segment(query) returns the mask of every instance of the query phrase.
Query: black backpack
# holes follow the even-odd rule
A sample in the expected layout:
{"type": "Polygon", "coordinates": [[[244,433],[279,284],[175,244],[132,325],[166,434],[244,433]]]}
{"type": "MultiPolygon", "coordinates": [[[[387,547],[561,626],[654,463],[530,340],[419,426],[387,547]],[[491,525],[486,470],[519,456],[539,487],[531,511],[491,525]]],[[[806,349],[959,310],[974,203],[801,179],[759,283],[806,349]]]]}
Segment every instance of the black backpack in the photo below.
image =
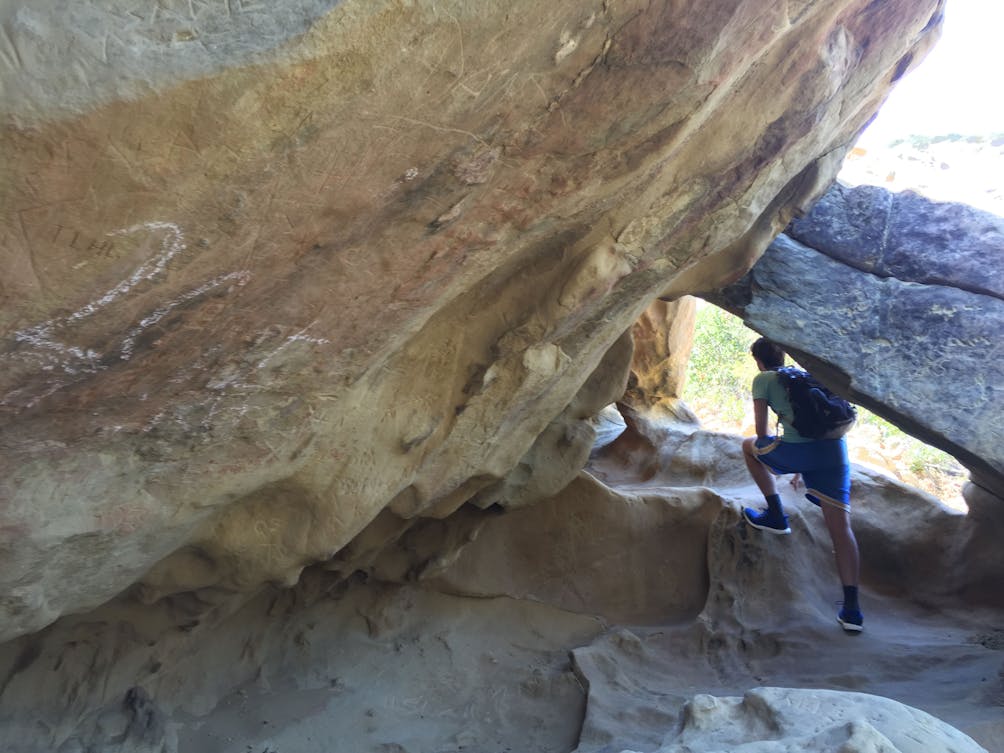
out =
{"type": "Polygon", "coordinates": [[[808,373],[795,367],[784,367],[776,370],[780,382],[784,387],[794,414],[791,424],[801,436],[812,439],[836,439],[845,435],[855,423],[857,416],[856,408],[848,402],[833,393],[808,373]]]}

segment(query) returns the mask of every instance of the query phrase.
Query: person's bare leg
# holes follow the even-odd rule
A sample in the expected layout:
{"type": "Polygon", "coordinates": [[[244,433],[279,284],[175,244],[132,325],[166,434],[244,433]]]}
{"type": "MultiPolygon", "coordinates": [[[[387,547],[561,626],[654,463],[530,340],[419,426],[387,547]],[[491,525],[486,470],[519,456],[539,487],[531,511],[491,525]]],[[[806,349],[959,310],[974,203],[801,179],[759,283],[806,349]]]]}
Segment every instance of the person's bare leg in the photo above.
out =
{"type": "Polygon", "coordinates": [[[859,582],[859,572],[860,566],[858,545],[851,527],[849,510],[839,508],[825,503],[821,506],[825,523],[834,547],[837,571],[841,581],[842,585],[857,587],[859,582]]]}
{"type": "Polygon", "coordinates": [[[777,493],[775,480],[773,475],[764,464],[759,461],[753,452],[755,445],[755,437],[750,437],[743,440],[742,447],[745,461],[748,469],[753,479],[764,496],[772,495],[777,493]]]}

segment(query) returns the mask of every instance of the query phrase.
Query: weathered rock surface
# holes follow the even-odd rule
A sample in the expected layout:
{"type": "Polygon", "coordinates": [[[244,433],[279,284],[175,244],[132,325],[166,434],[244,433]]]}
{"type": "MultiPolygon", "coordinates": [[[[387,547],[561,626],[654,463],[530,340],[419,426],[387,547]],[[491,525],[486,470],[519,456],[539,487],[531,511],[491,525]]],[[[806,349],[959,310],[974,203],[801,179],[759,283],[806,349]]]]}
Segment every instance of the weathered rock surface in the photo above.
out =
{"type": "MultiPolygon", "coordinates": [[[[195,594],[167,598],[149,607],[125,597],[0,646],[0,746],[11,753],[104,750],[210,753],[251,750],[400,753],[456,749],[540,753],[651,750],[671,743],[695,695],[719,696],[722,715],[754,687],[792,688],[793,709],[809,691],[826,690],[821,698],[894,741],[900,724],[920,724],[913,732],[939,730],[959,745],[971,743],[926,716],[938,717],[996,753],[1004,749],[1001,608],[977,607],[965,586],[990,567],[1004,524],[973,520],[895,482],[855,468],[855,525],[862,543],[866,633],[845,637],[834,619],[838,589],[820,511],[786,487],[782,490],[794,530],[791,537],[762,537],[739,524],[739,508],[757,495],[742,466],[738,437],[680,428],[650,427],[674,462],[644,481],[632,453],[600,453],[562,496],[505,513],[468,507],[443,520],[421,520],[352,579],[314,565],[293,588],[267,588],[240,606],[235,599],[207,611],[195,594]],[[870,704],[884,713],[881,724],[854,703],[861,693],[888,697],[870,704]],[[988,534],[964,552],[951,543],[966,540],[969,525],[988,534]],[[974,568],[958,568],[960,558],[974,560],[974,568]]],[[[812,730],[780,713],[778,727],[791,737],[848,733],[822,717],[812,730]]],[[[763,731],[733,720],[751,743],[763,731]]],[[[718,718],[708,718],[708,735],[725,734],[718,718]]]]}
{"type": "Polygon", "coordinates": [[[852,399],[927,442],[954,455],[973,472],[973,481],[1004,498],[1004,304],[1004,218],[962,205],[933,202],[913,193],[893,194],[871,186],[849,189],[838,184],[804,217],[796,221],[770,247],[744,280],[711,299],[742,316],[750,326],[783,344],[809,368],[852,399]]]}
{"type": "Polygon", "coordinates": [[[305,1],[289,3],[42,3],[3,6],[2,70],[5,93],[2,121],[0,371],[0,638],[36,630],[65,613],[90,609],[138,581],[145,601],[195,591],[204,603],[269,582],[293,584],[307,564],[326,560],[366,531],[365,556],[405,531],[418,516],[441,518],[482,493],[479,504],[524,504],[573,479],[589,445],[581,413],[620,394],[628,349],[603,358],[654,297],[716,288],[742,273],[778,230],[830,182],[847,147],[894,83],[937,39],[940,0],[699,3],[577,2],[479,4],[305,1]],[[592,374],[581,408],[571,408],[592,374]]]}
{"type": "Polygon", "coordinates": [[[665,494],[632,497],[615,492],[584,473],[553,499],[537,506],[507,514],[484,525],[477,537],[434,578],[426,572],[427,583],[448,592],[477,596],[505,596],[534,600],[571,611],[597,615],[615,624],[659,624],[692,620],[704,607],[708,588],[706,568],[708,528],[721,511],[721,497],[710,489],[698,487],[680,490],[669,499],[665,494]]]}
{"type": "Polygon", "coordinates": [[[885,698],[838,691],[758,688],[747,692],[742,698],[699,695],[686,705],[681,728],[668,735],[670,742],[658,748],[657,753],[793,753],[799,751],[822,753],[838,750],[842,753],[869,753],[876,750],[891,753],[985,753],[985,749],[970,738],[926,713],[885,698]]]}
{"type": "MultiPolygon", "coordinates": [[[[1004,535],[1004,509],[977,495],[979,488],[972,485],[968,498],[975,504],[967,516],[948,509],[934,498],[879,472],[853,465],[852,480],[853,527],[861,549],[862,577],[865,585],[884,593],[908,593],[915,602],[931,606],[958,602],[1004,610],[1004,595],[998,585],[1004,569],[1004,555],[994,542],[1004,535]]],[[[731,500],[729,489],[751,485],[736,437],[685,426],[662,426],[642,421],[639,430],[628,430],[592,457],[588,470],[621,495],[645,495],[657,488],[664,496],[670,488],[690,487],[712,491],[720,498],[731,500]]],[[[789,561],[787,573],[772,580],[768,586],[794,605],[810,597],[808,571],[822,579],[810,581],[820,594],[833,587],[829,560],[789,561]]],[[[773,615],[776,598],[760,602],[762,574],[752,574],[748,583],[751,603],[741,605],[738,591],[733,595],[736,606],[748,616],[762,612],[765,620],[787,620],[786,614],[773,615]]],[[[783,483],[782,493],[818,517],[818,510],[783,483]]],[[[712,567],[723,559],[720,551],[708,555],[712,567]]],[[[798,520],[791,524],[797,529],[809,523],[798,520]]],[[[752,501],[757,503],[761,496],[754,490],[752,501]]],[[[730,580],[728,574],[711,580],[730,580]]]]}
{"type": "Polygon", "coordinates": [[[1004,217],[963,204],[933,201],[911,191],[895,193],[873,186],[848,187],[838,182],[815,204],[807,215],[794,220],[786,230],[786,235],[848,265],[882,278],[891,277],[906,282],[945,286],[1004,300],[1004,266],[1000,263],[1004,254],[1004,217]]]}
{"type": "Polygon", "coordinates": [[[693,341],[696,306],[696,299],[688,296],[671,302],[656,300],[642,314],[632,327],[631,334],[635,343],[628,388],[619,403],[625,411],[640,411],[647,414],[668,416],[681,420],[697,420],[681,401],[693,341]]]}

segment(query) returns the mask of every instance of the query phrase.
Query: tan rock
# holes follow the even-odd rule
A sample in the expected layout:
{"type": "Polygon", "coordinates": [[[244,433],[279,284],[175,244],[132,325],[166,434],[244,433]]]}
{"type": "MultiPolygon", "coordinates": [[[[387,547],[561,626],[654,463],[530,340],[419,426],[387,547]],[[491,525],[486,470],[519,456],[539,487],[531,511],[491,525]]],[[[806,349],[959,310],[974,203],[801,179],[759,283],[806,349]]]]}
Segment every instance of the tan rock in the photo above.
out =
{"type": "Polygon", "coordinates": [[[654,412],[659,415],[680,420],[697,420],[681,401],[693,340],[696,309],[696,299],[687,296],[671,302],[656,300],[642,314],[631,328],[635,346],[628,392],[620,399],[626,412],[632,411],[654,412]]]}
{"type": "Polygon", "coordinates": [[[676,491],[671,498],[648,496],[622,496],[584,473],[552,500],[502,516],[485,524],[471,543],[446,567],[427,572],[430,585],[448,592],[486,597],[503,595],[537,601],[571,611],[599,615],[610,622],[631,624],[677,622],[693,619],[702,609],[708,592],[705,565],[707,554],[707,533],[723,502],[712,490],[696,488],[676,491]]]}
{"type": "Polygon", "coordinates": [[[883,751],[889,753],[934,753],[938,752],[981,753],[985,750],[970,738],[926,713],[888,699],[861,694],[827,690],[759,688],[748,692],[742,697],[717,698],[709,695],[696,696],[686,707],[682,728],[672,736],[672,742],[659,748],[657,753],[688,753],[697,749],[709,753],[786,753],[790,751],[860,753],[883,751]]]}
{"type": "MultiPolygon", "coordinates": [[[[941,2],[696,3],[416,3],[303,1],[292,4],[165,4],[133,14],[127,5],[34,3],[4,9],[2,130],[0,344],[0,499],[0,638],[36,630],[65,613],[89,609],[145,578],[150,599],[175,591],[250,589],[264,581],[291,583],[305,564],[331,558],[391,507],[398,517],[444,516],[513,475],[544,435],[653,298],[716,288],[742,274],[795,210],[819,194],[891,85],[938,36],[941,2]]],[[[557,486],[565,471],[526,493],[528,499],[557,486]]]]}
{"type": "MultiPolygon", "coordinates": [[[[739,458],[739,437],[662,427],[663,442],[674,459],[649,481],[615,456],[599,458],[555,499],[512,510],[466,506],[444,519],[402,518],[386,509],[332,561],[306,569],[293,588],[265,587],[244,602],[232,598],[206,608],[211,589],[169,595],[148,606],[123,596],[88,613],[64,617],[45,631],[0,644],[0,746],[19,751],[114,749],[159,753],[219,748],[308,750],[319,742],[336,753],[364,750],[437,750],[490,744],[522,750],[652,750],[681,743],[705,750],[785,744],[792,750],[859,746],[884,739],[909,751],[907,733],[935,752],[947,740],[958,750],[992,749],[1004,729],[999,713],[1001,610],[979,605],[957,578],[975,571],[957,567],[955,541],[965,541],[966,518],[892,480],[859,472],[854,477],[854,525],[863,538],[866,633],[846,637],[834,620],[836,587],[829,540],[819,510],[783,488],[794,532],[788,538],[759,535],[739,523],[739,507],[757,499],[739,458]],[[764,719],[776,721],[775,734],[764,740],[764,719]]],[[[983,548],[1000,541],[982,519],[983,548]]],[[[963,555],[979,560],[984,554],[974,543],[963,555]]]]}

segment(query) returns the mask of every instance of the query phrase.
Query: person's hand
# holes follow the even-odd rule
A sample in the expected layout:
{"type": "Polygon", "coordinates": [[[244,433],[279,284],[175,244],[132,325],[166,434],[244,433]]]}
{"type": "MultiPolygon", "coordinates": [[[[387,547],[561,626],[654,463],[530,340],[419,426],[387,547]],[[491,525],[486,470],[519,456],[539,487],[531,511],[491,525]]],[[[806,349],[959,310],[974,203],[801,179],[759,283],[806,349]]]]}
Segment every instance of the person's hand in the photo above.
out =
{"type": "Polygon", "coordinates": [[[793,489],[797,491],[801,485],[801,475],[798,473],[794,473],[791,479],[790,483],[793,489]]]}

